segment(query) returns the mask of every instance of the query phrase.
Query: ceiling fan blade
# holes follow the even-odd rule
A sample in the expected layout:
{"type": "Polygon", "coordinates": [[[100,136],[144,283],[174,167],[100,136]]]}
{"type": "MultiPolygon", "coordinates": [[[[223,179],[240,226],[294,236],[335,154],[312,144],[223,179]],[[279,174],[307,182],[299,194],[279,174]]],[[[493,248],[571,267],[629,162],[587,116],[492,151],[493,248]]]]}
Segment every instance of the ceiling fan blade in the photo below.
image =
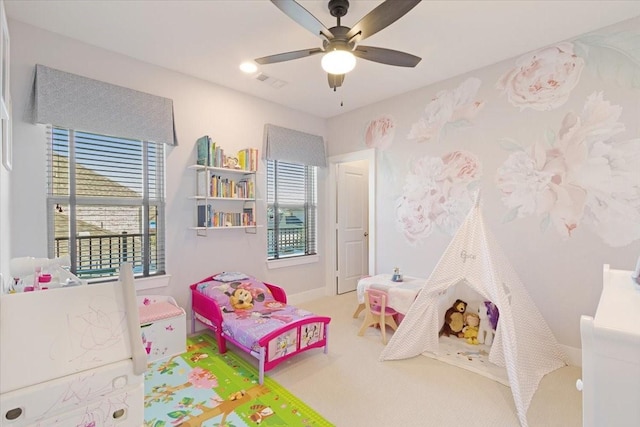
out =
{"type": "Polygon", "coordinates": [[[330,30],[325,27],[320,21],[297,2],[293,0],[271,0],[272,3],[288,16],[300,25],[319,37],[323,36],[327,39],[331,39],[334,37],[330,30]]]}
{"type": "Polygon", "coordinates": [[[415,67],[421,60],[421,58],[407,53],[389,49],[367,46],[357,46],[353,53],[357,57],[368,60],[389,65],[405,67],[415,67]]]}
{"type": "Polygon", "coordinates": [[[323,50],[319,48],[309,48],[311,49],[306,49],[267,56],[255,59],[255,63],[256,62],[261,65],[269,64],[287,61],[297,59],[314,55],[323,52],[323,50]]]}
{"type": "Polygon", "coordinates": [[[385,28],[403,16],[418,4],[422,0],[387,0],[381,4],[366,15],[350,29],[346,36],[348,40],[357,43],[385,28]]]}
{"type": "Polygon", "coordinates": [[[328,80],[330,88],[335,90],[336,88],[341,86],[344,81],[345,75],[346,74],[330,74],[329,72],[328,76],[328,80]]]}

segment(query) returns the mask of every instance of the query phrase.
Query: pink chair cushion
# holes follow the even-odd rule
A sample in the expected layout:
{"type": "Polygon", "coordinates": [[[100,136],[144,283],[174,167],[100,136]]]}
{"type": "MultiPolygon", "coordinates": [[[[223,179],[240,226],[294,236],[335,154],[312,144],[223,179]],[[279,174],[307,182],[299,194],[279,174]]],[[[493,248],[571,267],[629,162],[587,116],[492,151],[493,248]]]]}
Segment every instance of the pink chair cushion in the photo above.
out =
{"type": "MultiPolygon", "coordinates": [[[[369,303],[371,310],[374,314],[380,314],[381,308],[383,298],[388,302],[388,298],[386,293],[382,291],[378,290],[368,289],[367,294],[369,299],[369,303]]],[[[397,311],[387,305],[385,308],[385,315],[393,315],[397,314],[397,311]]]]}
{"type": "MultiPolygon", "coordinates": [[[[390,307],[385,307],[385,313],[388,315],[393,315],[397,314],[396,310],[390,307]]],[[[379,314],[380,312],[381,306],[371,306],[371,311],[376,314],[379,314]]]]}
{"type": "Polygon", "coordinates": [[[139,311],[139,319],[141,324],[151,323],[152,322],[182,315],[183,311],[178,307],[168,302],[160,302],[138,307],[139,311]]]}

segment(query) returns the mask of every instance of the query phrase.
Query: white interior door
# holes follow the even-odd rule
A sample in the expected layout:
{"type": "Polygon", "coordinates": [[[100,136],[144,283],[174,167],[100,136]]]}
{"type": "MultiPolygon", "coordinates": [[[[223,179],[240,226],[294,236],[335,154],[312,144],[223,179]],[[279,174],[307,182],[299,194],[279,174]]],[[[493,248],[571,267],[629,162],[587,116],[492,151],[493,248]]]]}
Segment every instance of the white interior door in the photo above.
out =
{"type": "Polygon", "coordinates": [[[337,201],[336,251],[337,257],[337,294],[356,290],[358,280],[368,273],[368,170],[366,160],[357,162],[337,164],[337,181],[336,185],[337,201]]]}

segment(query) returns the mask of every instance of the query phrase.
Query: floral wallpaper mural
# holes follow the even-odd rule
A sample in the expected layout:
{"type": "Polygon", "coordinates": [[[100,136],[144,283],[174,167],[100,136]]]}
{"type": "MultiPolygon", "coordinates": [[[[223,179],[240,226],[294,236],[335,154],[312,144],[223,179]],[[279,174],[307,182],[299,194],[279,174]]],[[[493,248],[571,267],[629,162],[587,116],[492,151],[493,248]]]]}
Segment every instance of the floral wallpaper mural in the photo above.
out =
{"type": "MultiPolygon", "coordinates": [[[[535,214],[541,217],[540,227],[543,232],[550,226],[566,238],[582,225],[596,233],[608,246],[617,247],[624,246],[640,238],[640,174],[634,170],[640,162],[640,140],[625,139],[620,134],[625,131],[625,126],[620,120],[622,108],[605,100],[604,93],[597,91],[589,96],[581,113],[570,112],[566,113],[558,130],[550,132],[542,140],[536,140],[525,149],[519,141],[502,140],[502,147],[513,151],[497,172],[498,187],[502,194],[502,201],[509,210],[504,219],[508,221],[535,214]]],[[[605,35],[591,34],[582,36],[571,42],[564,42],[521,56],[515,66],[501,76],[495,86],[507,96],[508,102],[522,111],[528,108],[538,111],[554,110],[564,105],[579,82],[584,69],[588,69],[599,77],[633,88],[640,87],[640,35],[626,31],[605,35]]]]}
{"type": "Polygon", "coordinates": [[[624,270],[634,270],[640,250],[640,15],[610,26],[518,54],[511,58],[466,72],[329,120],[331,143],[335,153],[349,153],[375,145],[376,271],[390,273],[399,266],[406,276],[429,278],[473,204],[477,189],[482,191],[482,209],[486,222],[561,343],[576,350],[573,354],[579,364],[581,341],[579,323],[580,315],[592,315],[603,287],[603,265],[624,270]],[[394,118],[392,144],[386,141],[381,113],[394,118]]]}
{"type": "MultiPolygon", "coordinates": [[[[611,35],[585,35],[572,41],[561,42],[520,56],[497,80],[495,86],[510,104],[520,111],[544,112],[556,109],[561,124],[539,125],[553,129],[539,132],[542,137],[524,141],[502,138],[499,146],[510,152],[495,173],[497,187],[507,211],[503,218],[504,222],[535,215],[540,217],[540,229],[543,233],[551,228],[567,239],[578,230],[587,229],[599,236],[605,244],[614,247],[624,246],[640,238],[640,173],[634,170],[640,163],[640,140],[622,136],[626,126],[621,121],[622,107],[611,103],[602,91],[594,91],[587,99],[581,112],[561,111],[578,85],[585,70],[633,88],[640,85],[640,34],[619,32],[611,35]]],[[[437,228],[450,236],[454,234],[472,203],[471,191],[480,186],[481,164],[477,157],[468,151],[457,150],[439,157],[425,156],[413,161],[406,175],[401,197],[396,200],[396,218],[398,227],[412,245],[427,237],[437,228]]],[[[438,142],[451,130],[459,126],[471,124],[487,102],[477,97],[482,82],[479,78],[469,77],[453,90],[441,90],[426,106],[424,116],[412,125],[407,138],[417,142],[438,142]]],[[[386,150],[391,146],[395,133],[395,120],[386,114],[369,122],[364,137],[366,146],[386,150]]]]}
{"type": "Polygon", "coordinates": [[[434,99],[429,103],[425,109],[425,116],[413,125],[408,135],[408,139],[415,140],[419,142],[438,141],[446,125],[453,126],[470,123],[484,106],[484,101],[475,99],[478,90],[481,84],[480,80],[476,78],[469,78],[454,90],[444,90],[438,93],[434,99]]]}
{"type": "Polygon", "coordinates": [[[476,156],[470,152],[461,150],[449,152],[441,157],[434,157],[426,156],[416,160],[412,163],[403,188],[403,194],[396,202],[397,225],[405,237],[410,243],[414,244],[430,235],[434,229],[439,229],[449,235],[453,235],[466,216],[472,204],[473,192],[478,186],[481,175],[481,165],[476,156]]]}
{"type": "Polygon", "coordinates": [[[364,138],[365,144],[368,148],[377,148],[381,150],[385,150],[391,146],[395,135],[395,120],[390,115],[383,115],[370,121],[366,127],[364,138]]]}
{"type": "Polygon", "coordinates": [[[620,86],[635,88],[640,88],[640,32],[617,31],[609,34],[586,34],[573,41],[576,54],[585,59],[587,69],[593,74],[604,80],[616,82],[620,86]]]}
{"type": "Polygon", "coordinates": [[[583,224],[601,237],[606,244],[614,247],[623,246],[640,238],[640,157],[640,139],[626,139],[613,138],[625,130],[624,124],[619,121],[622,109],[605,100],[602,93],[593,93],[587,99],[581,114],[570,112],[565,115],[559,130],[544,140],[537,140],[525,148],[515,144],[510,145],[513,152],[498,170],[497,175],[498,186],[503,195],[502,201],[510,209],[505,219],[509,221],[531,215],[539,215],[541,219],[540,227],[543,231],[552,225],[560,235],[568,237],[583,224]]]}
{"type": "Polygon", "coordinates": [[[572,90],[577,86],[585,61],[574,53],[573,44],[569,42],[564,42],[553,46],[547,47],[520,57],[516,62],[516,66],[505,73],[499,80],[496,87],[506,94],[509,102],[522,110],[529,108],[540,111],[551,110],[560,107],[567,101],[572,90]]]}

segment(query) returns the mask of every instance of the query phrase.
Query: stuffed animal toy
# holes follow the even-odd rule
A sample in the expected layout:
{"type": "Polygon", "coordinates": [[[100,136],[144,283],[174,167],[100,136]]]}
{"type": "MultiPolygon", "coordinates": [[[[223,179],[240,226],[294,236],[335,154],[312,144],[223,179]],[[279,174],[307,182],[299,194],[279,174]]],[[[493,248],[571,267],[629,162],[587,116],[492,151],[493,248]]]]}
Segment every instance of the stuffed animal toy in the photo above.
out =
{"type": "Polygon", "coordinates": [[[463,328],[463,336],[468,344],[473,344],[475,345],[479,344],[478,337],[479,324],[481,323],[480,319],[477,313],[469,312],[464,314],[464,319],[465,325],[463,328]]]}
{"type": "Polygon", "coordinates": [[[495,334],[496,326],[497,328],[498,312],[497,307],[490,301],[484,301],[484,303],[479,306],[478,313],[480,320],[478,335],[479,344],[492,345],[495,334]]]}
{"type": "Polygon", "coordinates": [[[487,309],[487,312],[491,326],[494,331],[497,329],[497,326],[499,318],[499,312],[497,307],[493,302],[489,301],[485,301],[484,303],[487,309]]]}
{"type": "Polygon", "coordinates": [[[226,291],[225,294],[229,296],[229,303],[234,310],[228,310],[225,306],[222,311],[228,313],[238,310],[251,310],[254,305],[254,300],[259,302],[264,301],[265,295],[263,291],[259,289],[251,288],[251,283],[243,284],[240,282],[234,282],[229,285],[233,292],[226,291]]]}
{"type": "Polygon", "coordinates": [[[463,335],[462,330],[464,326],[464,320],[463,315],[466,311],[467,303],[459,299],[457,299],[452,306],[445,313],[443,326],[439,332],[439,336],[447,336],[454,335],[462,339],[463,335]]]}

